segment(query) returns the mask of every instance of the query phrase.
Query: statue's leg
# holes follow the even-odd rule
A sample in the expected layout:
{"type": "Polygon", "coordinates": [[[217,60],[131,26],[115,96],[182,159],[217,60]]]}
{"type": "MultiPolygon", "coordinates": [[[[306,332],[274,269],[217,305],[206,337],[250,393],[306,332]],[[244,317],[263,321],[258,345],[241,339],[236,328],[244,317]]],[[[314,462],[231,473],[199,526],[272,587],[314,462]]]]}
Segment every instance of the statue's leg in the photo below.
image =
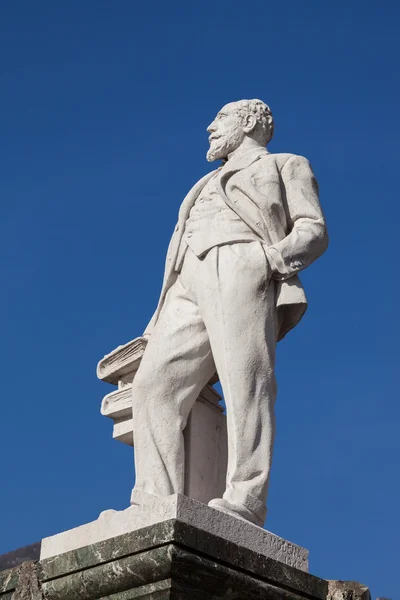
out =
{"type": "Polygon", "coordinates": [[[184,493],[184,449],[183,432],[189,413],[201,390],[215,372],[215,367],[206,330],[195,301],[190,293],[183,285],[180,276],[168,293],[158,321],[154,328],[132,387],[133,411],[133,427],[135,458],[136,480],[131,502],[140,503],[145,493],[161,497],[176,493],[184,493]]]}
{"type": "MultiPolygon", "coordinates": [[[[275,283],[269,279],[269,267],[260,242],[227,244],[211,251],[204,261],[202,287],[198,298],[200,311],[208,331],[214,359],[223,389],[227,410],[228,442],[228,457],[227,488],[219,507],[233,508],[236,512],[258,524],[263,524],[266,513],[265,507],[275,431],[274,405],[276,396],[276,385],[274,371],[277,324],[275,302],[275,283]]],[[[218,508],[218,501],[213,505],[218,508]]]]}

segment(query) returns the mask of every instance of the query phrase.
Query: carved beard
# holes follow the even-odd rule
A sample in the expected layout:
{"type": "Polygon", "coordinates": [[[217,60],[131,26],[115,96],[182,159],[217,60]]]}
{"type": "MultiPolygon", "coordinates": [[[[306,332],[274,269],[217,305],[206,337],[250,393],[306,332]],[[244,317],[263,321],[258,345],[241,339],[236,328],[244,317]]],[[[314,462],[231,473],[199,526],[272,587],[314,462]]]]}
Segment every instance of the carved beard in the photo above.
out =
{"type": "Polygon", "coordinates": [[[219,159],[226,159],[230,153],[234,152],[239,147],[243,140],[244,136],[243,132],[239,125],[233,129],[210,142],[210,147],[206,155],[207,161],[212,162],[219,159]]]}

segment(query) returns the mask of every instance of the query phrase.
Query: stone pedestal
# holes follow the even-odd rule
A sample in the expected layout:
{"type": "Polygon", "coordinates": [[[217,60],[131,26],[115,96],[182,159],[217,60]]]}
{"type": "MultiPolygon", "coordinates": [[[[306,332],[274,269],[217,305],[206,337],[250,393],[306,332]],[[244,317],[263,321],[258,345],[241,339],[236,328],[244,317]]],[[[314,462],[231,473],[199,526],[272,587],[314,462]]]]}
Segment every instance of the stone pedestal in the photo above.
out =
{"type": "Polygon", "coordinates": [[[273,558],[303,571],[308,571],[308,551],[254,524],[221,512],[213,508],[182,495],[177,494],[161,499],[154,498],[152,503],[147,502],[145,506],[132,506],[122,511],[106,511],[95,521],[44,539],[42,541],[40,558],[45,559],[107,540],[123,534],[132,534],[132,539],[141,535],[139,530],[144,527],[175,520],[183,524],[192,526],[206,534],[214,535],[228,542],[236,543],[241,547],[255,552],[266,557],[273,558]]]}
{"type": "MultiPolygon", "coordinates": [[[[226,418],[220,403],[221,397],[210,383],[202,391],[191,412],[184,432],[185,450],[185,495],[205,503],[214,498],[221,497],[225,490],[227,459],[227,439],[226,418]]],[[[137,338],[114,350],[100,361],[97,368],[97,374],[100,379],[111,384],[116,385],[118,389],[106,395],[102,401],[101,413],[114,421],[113,438],[130,446],[134,445],[133,435],[132,396],[131,386],[147,343],[144,338],[137,338]]]]}
{"type": "Polygon", "coordinates": [[[235,599],[242,600],[268,597],[294,599],[306,594],[320,600],[325,600],[327,591],[326,583],[303,572],[268,558],[176,519],[145,528],[139,531],[43,561],[41,568],[43,587],[47,600],[109,598],[115,600],[141,598],[162,600],[166,599],[187,600],[235,599]]]}
{"type": "Polygon", "coordinates": [[[173,519],[151,526],[34,563],[25,563],[15,569],[0,573],[0,600],[134,600],[138,599],[157,600],[347,600],[370,600],[369,589],[355,582],[330,582],[311,575],[303,571],[200,528],[177,519],[173,519]]]}

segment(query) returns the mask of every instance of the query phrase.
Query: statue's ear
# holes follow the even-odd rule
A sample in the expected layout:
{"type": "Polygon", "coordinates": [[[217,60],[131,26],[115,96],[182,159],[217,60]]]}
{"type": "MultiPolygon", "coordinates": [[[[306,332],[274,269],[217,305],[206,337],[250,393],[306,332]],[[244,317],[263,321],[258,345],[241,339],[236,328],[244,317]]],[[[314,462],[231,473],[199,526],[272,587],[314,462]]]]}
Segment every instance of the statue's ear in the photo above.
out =
{"type": "Polygon", "coordinates": [[[243,129],[246,134],[251,133],[255,129],[257,122],[256,116],[252,114],[248,114],[245,118],[244,120],[243,129]]]}

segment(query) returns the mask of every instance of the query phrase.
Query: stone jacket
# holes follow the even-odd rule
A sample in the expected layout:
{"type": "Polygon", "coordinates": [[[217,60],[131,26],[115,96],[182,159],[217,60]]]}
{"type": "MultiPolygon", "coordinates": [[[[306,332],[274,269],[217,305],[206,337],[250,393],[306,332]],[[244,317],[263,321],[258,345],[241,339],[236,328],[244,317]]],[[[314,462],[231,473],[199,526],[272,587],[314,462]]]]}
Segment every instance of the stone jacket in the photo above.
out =
{"type": "MultiPolygon", "coordinates": [[[[271,268],[271,277],[277,280],[276,302],[280,324],[278,339],[282,339],[286,333],[298,323],[307,308],[307,300],[297,273],[308,266],[326,250],[328,241],[324,218],[318,199],[318,186],[310,165],[304,157],[291,154],[272,154],[260,147],[228,160],[220,170],[220,175],[217,179],[219,193],[228,206],[253,230],[264,244],[265,252],[271,268]]],[[[178,276],[174,268],[186,221],[197,196],[216,171],[212,171],[197,182],[184,199],[180,209],[177,223],[168,248],[164,279],[158,306],[144,334],[150,334],[163,305],[166,294],[178,276]]]]}

